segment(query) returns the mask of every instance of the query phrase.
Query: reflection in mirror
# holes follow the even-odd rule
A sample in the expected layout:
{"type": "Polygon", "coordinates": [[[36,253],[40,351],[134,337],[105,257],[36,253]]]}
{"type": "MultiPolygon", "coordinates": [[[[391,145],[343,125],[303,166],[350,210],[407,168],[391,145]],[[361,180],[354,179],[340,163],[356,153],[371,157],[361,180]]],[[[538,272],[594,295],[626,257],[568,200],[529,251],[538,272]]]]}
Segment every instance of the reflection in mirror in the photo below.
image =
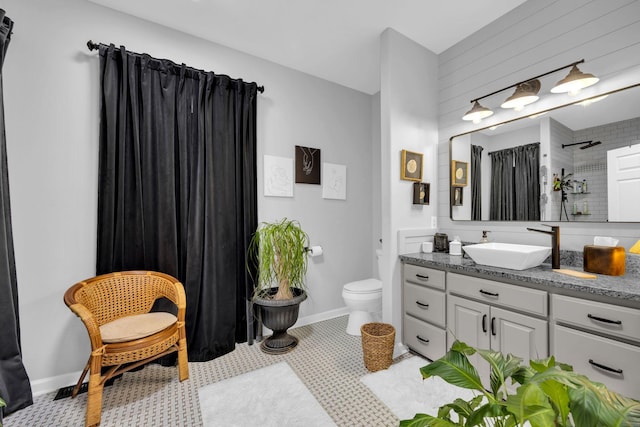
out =
{"type": "Polygon", "coordinates": [[[451,219],[456,220],[600,222],[640,222],[640,152],[640,83],[585,102],[558,107],[536,117],[524,117],[504,124],[453,137],[450,142],[450,160],[469,164],[468,186],[452,186],[451,219]],[[461,193],[463,203],[453,203],[453,195],[461,193]]]}

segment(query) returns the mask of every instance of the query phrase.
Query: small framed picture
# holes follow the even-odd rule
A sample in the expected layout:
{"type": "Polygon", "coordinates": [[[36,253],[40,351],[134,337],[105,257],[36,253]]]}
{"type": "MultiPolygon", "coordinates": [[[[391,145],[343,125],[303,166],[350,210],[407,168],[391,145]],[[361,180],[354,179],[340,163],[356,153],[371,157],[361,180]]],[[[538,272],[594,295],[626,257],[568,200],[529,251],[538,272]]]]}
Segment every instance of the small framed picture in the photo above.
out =
{"type": "Polygon", "coordinates": [[[429,205],[430,187],[430,183],[416,182],[413,185],[413,204],[424,205],[429,205]]]}
{"type": "Polygon", "coordinates": [[[320,184],[321,182],[321,150],[317,148],[305,147],[295,145],[295,183],[320,184]]]}
{"type": "Polygon", "coordinates": [[[463,190],[464,188],[460,186],[454,186],[453,188],[452,186],[451,198],[452,198],[451,202],[452,206],[462,206],[463,204],[463,194],[464,194],[463,190]]]}
{"type": "Polygon", "coordinates": [[[451,184],[453,186],[466,186],[468,178],[468,163],[455,160],[452,160],[451,173],[452,171],[451,184]]]}
{"type": "Polygon", "coordinates": [[[401,157],[401,179],[404,180],[417,181],[421,181],[422,177],[422,173],[423,155],[422,153],[413,152],[405,150],[402,150],[401,157]]]}

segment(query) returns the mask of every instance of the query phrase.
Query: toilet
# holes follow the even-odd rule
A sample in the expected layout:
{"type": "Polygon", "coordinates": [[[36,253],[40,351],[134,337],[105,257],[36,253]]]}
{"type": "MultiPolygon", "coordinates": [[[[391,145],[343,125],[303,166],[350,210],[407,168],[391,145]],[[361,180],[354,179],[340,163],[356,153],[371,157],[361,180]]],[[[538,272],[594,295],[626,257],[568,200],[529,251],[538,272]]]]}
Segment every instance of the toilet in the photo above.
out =
{"type": "MultiPolygon", "coordinates": [[[[382,283],[380,279],[373,278],[366,279],[347,283],[343,287],[342,296],[346,305],[350,312],[346,332],[351,335],[361,336],[360,328],[363,324],[372,322],[379,321],[379,316],[382,309],[382,283]]],[[[380,267],[382,250],[377,249],[376,254],[378,269],[378,273],[380,273],[380,267]]]]}

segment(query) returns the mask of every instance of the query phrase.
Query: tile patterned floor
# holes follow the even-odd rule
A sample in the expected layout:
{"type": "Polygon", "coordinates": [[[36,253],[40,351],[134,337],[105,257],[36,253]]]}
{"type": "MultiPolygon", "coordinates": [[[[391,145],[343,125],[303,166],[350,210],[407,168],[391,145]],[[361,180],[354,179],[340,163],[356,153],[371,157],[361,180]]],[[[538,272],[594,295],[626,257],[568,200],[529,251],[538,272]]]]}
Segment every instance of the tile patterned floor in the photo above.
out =
{"type": "MultiPolygon", "coordinates": [[[[389,410],[359,379],[368,372],[363,363],[360,337],[353,337],[345,333],[347,317],[343,316],[294,329],[290,332],[300,339],[298,347],[292,352],[282,355],[268,355],[261,352],[258,345],[239,344],[233,352],[209,362],[189,363],[190,379],[182,383],[178,381],[176,368],[168,368],[157,365],[151,365],[140,371],[127,373],[111,387],[106,388],[103,397],[102,426],[202,426],[198,395],[198,388],[206,385],[283,361],[288,363],[338,426],[356,427],[361,426],[397,426],[399,421],[389,410]]],[[[69,426],[84,426],[86,395],[54,401],[55,392],[36,397],[33,405],[5,418],[4,427],[69,426]]]]}

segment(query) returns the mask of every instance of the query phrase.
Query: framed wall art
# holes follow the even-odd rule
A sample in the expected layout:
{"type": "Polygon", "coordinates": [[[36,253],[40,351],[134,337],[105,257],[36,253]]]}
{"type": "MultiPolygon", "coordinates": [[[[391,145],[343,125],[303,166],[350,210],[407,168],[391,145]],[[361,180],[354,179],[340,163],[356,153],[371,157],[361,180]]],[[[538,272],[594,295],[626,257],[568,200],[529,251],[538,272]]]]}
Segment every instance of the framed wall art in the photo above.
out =
{"type": "Polygon", "coordinates": [[[401,180],[422,181],[422,176],[423,154],[421,153],[413,152],[403,149],[401,153],[401,180]]]}
{"type": "Polygon", "coordinates": [[[323,186],[322,197],[325,199],[331,199],[346,200],[346,182],[347,174],[346,165],[342,165],[329,163],[323,163],[323,186]]]}
{"type": "Polygon", "coordinates": [[[293,159],[268,155],[264,155],[264,195],[278,197],[293,197],[293,159]]]}
{"type": "Polygon", "coordinates": [[[452,160],[452,164],[451,169],[452,172],[451,183],[452,186],[466,186],[468,181],[468,163],[455,160],[452,160]]]}
{"type": "Polygon", "coordinates": [[[452,200],[451,202],[452,206],[461,206],[463,205],[463,201],[464,187],[459,186],[456,186],[452,187],[452,200]]]}
{"type": "Polygon", "coordinates": [[[317,148],[304,147],[295,145],[295,182],[300,183],[315,184],[319,185],[321,182],[321,150],[317,148]]]}
{"type": "Polygon", "coordinates": [[[429,205],[430,188],[430,183],[416,182],[413,185],[413,204],[424,205],[429,205]]]}

